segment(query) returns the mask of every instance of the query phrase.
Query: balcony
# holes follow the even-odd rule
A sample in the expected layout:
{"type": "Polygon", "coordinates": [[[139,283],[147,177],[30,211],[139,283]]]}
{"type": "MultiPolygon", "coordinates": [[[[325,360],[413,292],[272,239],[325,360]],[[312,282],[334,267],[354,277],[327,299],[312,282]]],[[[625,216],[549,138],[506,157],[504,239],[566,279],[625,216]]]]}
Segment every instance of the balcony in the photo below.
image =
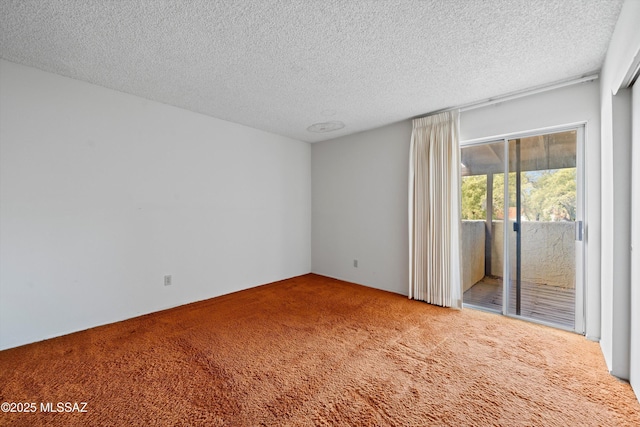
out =
{"type": "MultiPolygon", "coordinates": [[[[541,321],[553,323],[568,329],[574,328],[575,297],[575,259],[574,222],[568,221],[552,222],[522,221],[521,225],[522,229],[522,249],[521,316],[541,321]]],[[[461,246],[463,270],[464,303],[500,312],[502,311],[503,286],[503,274],[502,267],[505,261],[503,246],[504,232],[503,221],[492,221],[491,230],[487,230],[487,222],[480,220],[462,220],[461,246]]],[[[515,285],[512,280],[508,313],[516,313],[516,300],[515,285]]],[[[509,254],[509,259],[513,260],[516,254],[509,254]]],[[[510,274],[515,277],[513,265],[510,274]]]]}

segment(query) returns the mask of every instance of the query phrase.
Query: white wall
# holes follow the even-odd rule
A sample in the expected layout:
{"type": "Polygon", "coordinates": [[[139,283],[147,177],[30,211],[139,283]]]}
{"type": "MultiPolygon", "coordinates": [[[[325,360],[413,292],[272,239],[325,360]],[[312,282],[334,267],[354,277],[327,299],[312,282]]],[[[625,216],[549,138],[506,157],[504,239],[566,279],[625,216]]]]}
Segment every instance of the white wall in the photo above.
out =
{"type": "Polygon", "coordinates": [[[633,88],[632,115],[632,194],[632,206],[631,267],[631,305],[630,309],[631,315],[630,342],[630,382],[635,391],[636,395],[640,397],[640,83],[636,82],[633,88]]]}
{"type": "Polygon", "coordinates": [[[0,350],[39,340],[310,272],[310,148],[309,144],[205,116],[1,60],[0,69],[0,350]],[[173,286],[163,287],[163,275],[173,275],[173,286]]]}
{"type": "Polygon", "coordinates": [[[597,340],[600,336],[600,201],[600,130],[599,83],[595,81],[571,86],[465,112],[461,116],[461,140],[468,140],[580,122],[586,122],[585,137],[585,172],[586,210],[585,215],[586,239],[585,243],[586,319],[585,332],[589,339],[597,340]]]}
{"type": "MultiPolygon", "coordinates": [[[[408,170],[411,121],[407,120],[393,125],[312,145],[312,268],[313,272],[404,294],[408,294],[408,170]],[[353,259],[359,259],[359,268],[353,267],[353,259]]],[[[469,139],[577,122],[587,121],[587,153],[588,189],[589,236],[588,259],[599,260],[600,195],[599,178],[599,87],[596,81],[540,94],[490,107],[464,112],[461,117],[461,139],[469,139]]],[[[592,262],[588,266],[588,309],[587,335],[593,339],[599,338],[600,291],[598,262],[592,262]]]]}
{"type": "Polygon", "coordinates": [[[408,175],[411,122],[405,121],[393,125],[312,145],[312,272],[407,295],[408,285],[408,175]],[[358,259],[358,268],[353,267],[353,259],[358,259]]]}
{"type": "Polygon", "coordinates": [[[631,173],[631,90],[622,88],[613,98],[613,147],[613,180],[614,186],[611,192],[613,196],[613,211],[603,205],[603,218],[612,218],[613,228],[613,265],[612,276],[607,280],[603,278],[603,282],[613,286],[606,286],[609,300],[612,304],[611,313],[612,338],[611,373],[621,378],[629,379],[630,335],[630,300],[631,296],[630,279],[631,272],[630,255],[631,173]]]}
{"type": "Polygon", "coordinates": [[[601,74],[602,168],[602,217],[609,220],[603,221],[601,270],[602,274],[602,333],[601,346],[608,367],[613,374],[622,378],[629,378],[630,363],[639,364],[638,357],[631,362],[630,353],[631,320],[630,285],[630,250],[628,237],[630,224],[630,194],[629,185],[631,178],[629,161],[631,128],[629,95],[625,90],[619,91],[635,57],[640,51],[640,33],[637,29],[637,24],[640,20],[640,1],[626,1],[613,34],[601,74]]]}

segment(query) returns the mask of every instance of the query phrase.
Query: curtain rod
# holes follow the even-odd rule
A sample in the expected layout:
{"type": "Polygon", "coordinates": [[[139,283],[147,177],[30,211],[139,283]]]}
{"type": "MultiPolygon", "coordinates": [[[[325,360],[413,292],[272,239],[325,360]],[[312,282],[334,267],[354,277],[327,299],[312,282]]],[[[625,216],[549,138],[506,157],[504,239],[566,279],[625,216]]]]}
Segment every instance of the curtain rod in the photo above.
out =
{"type": "Polygon", "coordinates": [[[427,114],[414,118],[425,117],[448,111],[458,110],[461,112],[467,111],[507,101],[513,100],[532,95],[564,87],[596,80],[600,75],[596,72],[559,81],[549,84],[542,85],[531,88],[502,95],[454,107],[447,108],[431,112],[427,114]]]}

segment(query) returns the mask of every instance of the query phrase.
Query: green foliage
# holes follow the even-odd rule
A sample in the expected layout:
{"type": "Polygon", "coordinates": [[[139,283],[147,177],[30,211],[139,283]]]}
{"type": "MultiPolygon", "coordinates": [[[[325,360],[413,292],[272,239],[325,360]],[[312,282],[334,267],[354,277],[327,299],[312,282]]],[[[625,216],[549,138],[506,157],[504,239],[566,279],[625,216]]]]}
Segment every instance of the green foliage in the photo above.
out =
{"type": "Polygon", "coordinates": [[[462,177],[462,190],[461,209],[462,219],[470,220],[485,219],[486,217],[486,191],[487,179],[486,175],[479,175],[475,176],[462,177]]]}
{"type": "MultiPolygon", "coordinates": [[[[504,174],[495,174],[493,178],[493,215],[494,219],[505,219],[504,198],[504,174]]],[[[521,195],[522,215],[527,216],[528,199],[532,190],[532,185],[527,174],[522,174],[521,179],[521,195]]],[[[514,208],[516,207],[516,173],[509,173],[509,207],[514,208]]]]}
{"type": "MultiPolygon", "coordinates": [[[[521,176],[521,214],[523,219],[533,221],[550,221],[575,220],[576,214],[576,169],[572,168],[553,170],[524,172],[521,176]]],[[[486,191],[487,179],[486,175],[462,177],[461,194],[461,214],[463,220],[486,220],[486,191]]],[[[501,219],[505,218],[504,199],[504,174],[493,174],[493,219],[501,219]]],[[[509,206],[514,209],[516,205],[516,173],[509,173],[509,206]]]]}
{"type": "Polygon", "coordinates": [[[576,216],[576,168],[568,168],[564,169],[544,171],[537,179],[535,183],[535,190],[532,194],[531,201],[532,208],[535,213],[535,218],[530,218],[531,220],[550,221],[575,220],[576,216]]]}

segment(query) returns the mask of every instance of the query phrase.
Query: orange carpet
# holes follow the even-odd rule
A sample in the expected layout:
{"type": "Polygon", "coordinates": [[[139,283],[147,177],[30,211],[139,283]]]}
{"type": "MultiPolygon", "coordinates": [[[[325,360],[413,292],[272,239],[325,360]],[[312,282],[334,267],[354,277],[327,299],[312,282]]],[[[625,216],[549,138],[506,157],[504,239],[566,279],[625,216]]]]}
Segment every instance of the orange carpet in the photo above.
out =
{"type": "Polygon", "coordinates": [[[13,409],[35,406],[34,413],[0,413],[0,425],[129,426],[270,426],[287,425],[362,426],[491,425],[514,426],[640,426],[640,406],[628,384],[609,376],[598,345],[578,335],[478,311],[442,309],[393,294],[314,275],[308,275],[57,338],[0,352],[0,402],[14,402],[13,409]]]}

